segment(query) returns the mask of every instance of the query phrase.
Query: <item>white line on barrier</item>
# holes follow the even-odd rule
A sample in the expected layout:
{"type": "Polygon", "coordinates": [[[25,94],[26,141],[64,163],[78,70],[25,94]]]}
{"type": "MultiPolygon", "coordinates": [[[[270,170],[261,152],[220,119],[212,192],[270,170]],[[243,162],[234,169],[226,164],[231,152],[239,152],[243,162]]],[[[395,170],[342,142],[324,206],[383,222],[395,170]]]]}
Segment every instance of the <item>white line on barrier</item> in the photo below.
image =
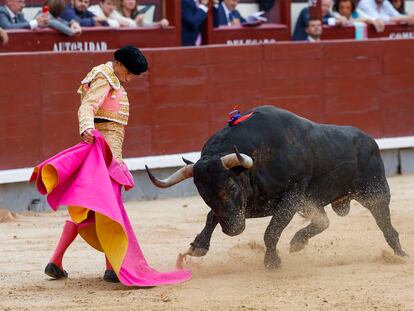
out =
{"type": "MultiPolygon", "coordinates": [[[[182,158],[183,157],[194,162],[196,162],[200,157],[200,152],[192,152],[188,153],[169,155],[154,156],[131,158],[124,159],[130,171],[145,170],[145,164],[152,169],[174,167],[176,167],[184,165],[182,158]]],[[[0,170],[0,184],[14,183],[28,181],[32,173],[33,168],[20,168],[18,169],[0,170]]]]}
{"type": "MultiPolygon", "coordinates": [[[[131,158],[124,159],[130,171],[144,170],[145,164],[154,169],[160,168],[177,167],[183,165],[182,156],[194,162],[198,160],[200,156],[200,152],[191,152],[189,153],[154,156],[131,158]]],[[[19,169],[0,170],[0,184],[14,183],[27,181],[30,178],[33,168],[17,168],[19,169]]],[[[383,150],[407,148],[414,148],[414,136],[408,136],[404,137],[397,137],[376,139],[380,149],[383,150]]]]}

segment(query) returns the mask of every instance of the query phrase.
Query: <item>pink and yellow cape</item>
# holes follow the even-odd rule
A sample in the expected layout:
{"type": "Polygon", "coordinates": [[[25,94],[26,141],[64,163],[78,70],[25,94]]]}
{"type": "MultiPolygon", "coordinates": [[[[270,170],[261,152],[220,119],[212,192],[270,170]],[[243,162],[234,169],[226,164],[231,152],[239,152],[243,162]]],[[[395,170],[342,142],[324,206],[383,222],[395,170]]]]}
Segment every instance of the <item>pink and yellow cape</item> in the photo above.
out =
{"type": "Polygon", "coordinates": [[[84,238],[86,242],[99,251],[104,252],[121,282],[128,286],[152,286],[182,282],[191,278],[191,272],[186,270],[180,270],[164,273],[158,272],[149,266],[145,258],[134,233],[122,201],[121,186],[128,190],[134,186],[134,181],[125,164],[120,165],[113,157],[109,147],[102,136],[98,131],[94,131],[95,140],[93,144],[80,143],[70,148],[65,150],[35,167],[29,182],[36,181],[36,185],[39,192],[47,196],[47,200],[52,209],[56,211],[58,207],[62,205],[67,206],[71,218],[78,226],[80,235],[84,238]]]}

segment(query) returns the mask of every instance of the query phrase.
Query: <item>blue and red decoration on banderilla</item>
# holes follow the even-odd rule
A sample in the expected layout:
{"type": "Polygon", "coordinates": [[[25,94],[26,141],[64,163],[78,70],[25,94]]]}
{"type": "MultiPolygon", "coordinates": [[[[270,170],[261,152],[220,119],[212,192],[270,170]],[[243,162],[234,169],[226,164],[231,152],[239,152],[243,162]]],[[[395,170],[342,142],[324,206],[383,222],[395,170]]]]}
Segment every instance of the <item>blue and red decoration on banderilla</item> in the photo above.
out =
{"type": "Polygon", "coordinates": [[[240,107],[238,106],[234,106],[232,111],[229,114],[228,112],[229,117],[228,122],[227,121],[228,126],[232,126],[244,121],[250,117],[253,113],[254,112],[251,112],[245,115],[241,116],[240,107]]]}

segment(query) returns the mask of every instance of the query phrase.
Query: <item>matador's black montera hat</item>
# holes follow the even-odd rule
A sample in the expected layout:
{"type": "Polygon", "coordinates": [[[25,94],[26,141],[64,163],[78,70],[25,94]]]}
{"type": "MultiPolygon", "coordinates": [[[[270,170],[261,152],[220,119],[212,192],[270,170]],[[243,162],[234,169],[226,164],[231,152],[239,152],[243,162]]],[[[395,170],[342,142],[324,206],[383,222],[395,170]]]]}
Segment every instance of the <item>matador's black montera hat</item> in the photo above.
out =
{"type": "Polygon", "coordinates": [[[114,54],[114,58],[125,66],[127,70],[133,74],[138,75],[148,70],[148,66],[147,61],[145,57],[139,49],[131,45],[126,45],[116,50],[114,54]]]}

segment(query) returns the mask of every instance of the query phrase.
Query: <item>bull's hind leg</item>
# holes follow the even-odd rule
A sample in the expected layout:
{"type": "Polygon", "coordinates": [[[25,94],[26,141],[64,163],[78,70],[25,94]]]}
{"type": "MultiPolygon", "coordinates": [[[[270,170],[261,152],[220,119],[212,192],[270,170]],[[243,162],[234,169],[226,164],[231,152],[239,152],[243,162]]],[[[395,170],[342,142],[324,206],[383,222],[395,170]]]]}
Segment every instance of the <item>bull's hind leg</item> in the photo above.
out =
{"type": "Polygon", "coordinates": [[[373,216],[378,226],[383,233],[385,239],[396,255],[403,257],[408,257],[408,254],[403,251],[400,244],[399,238],[399,234],[392,225],[391,221],[389,205],[390,201],[390,196],[388,187],[385,183],[383,187],[372,187],[373,190],[360,195],[356,200],[369,210],[373,216]]]}
{"type": "Polygon", "coordinates": [[[323,208],[315,208],[310,215],[305,215],[311,217],[311,223],[307,226],[296,233],[292,239],[290,243],[290,252],[297,252],[303,249],[307,244],[310,238],[326,230],[329,226],[329,220],[323,208]]]}

